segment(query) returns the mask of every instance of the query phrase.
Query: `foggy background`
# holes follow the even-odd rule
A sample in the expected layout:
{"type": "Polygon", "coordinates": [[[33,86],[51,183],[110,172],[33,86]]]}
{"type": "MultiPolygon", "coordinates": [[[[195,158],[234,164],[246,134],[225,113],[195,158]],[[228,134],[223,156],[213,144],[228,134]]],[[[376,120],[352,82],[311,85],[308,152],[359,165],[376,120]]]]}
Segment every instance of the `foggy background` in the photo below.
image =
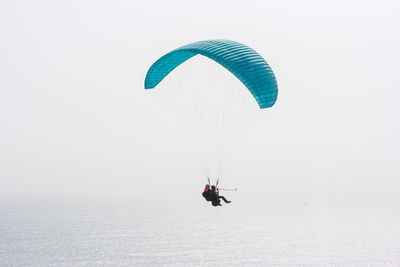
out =
{"type": "Polygon", "coordinates": [[[248,45],[261,54],[271,66],[277,78],[279,89],[277,104],[271,109],[264,111],[265,121],[254,126],[237,143],[236,155],[223,179],[223,185],[239,187],[239,192],[230,194],[235,203],[277,206],[283,205],[352,206],[373,211],[384,208],[395,213],[400,202],[400,162],[399,91],[400,3],[394,1],[111,1],[1,1],[0,6],[0,195],[4,197],[35,199],[53,197],[69,199],[78,198],[121,198],[172,203],[178,198],[191,204],[202,203],[200,193],[205,182],[182,131],[171,116],[162,109],[143,88],[145,74],[152,63],[162,55],[184,44],[206,39],[231,39],[248,45]],[[180,195],[171,194],[171,190],[180,190],[180,195]]]}

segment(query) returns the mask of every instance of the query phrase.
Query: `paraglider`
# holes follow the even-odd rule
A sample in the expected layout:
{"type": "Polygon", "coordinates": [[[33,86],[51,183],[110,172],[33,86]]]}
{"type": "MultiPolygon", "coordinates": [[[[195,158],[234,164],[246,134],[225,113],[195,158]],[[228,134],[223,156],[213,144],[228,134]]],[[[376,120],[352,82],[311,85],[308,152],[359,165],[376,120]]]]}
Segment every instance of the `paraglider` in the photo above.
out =
{"type": "Polygon", "coordinates": [[[250,91],[256,100],[261,109],[272,107],[275,103],[277,98],[278,92],[277,84],[275,76],[267,62],[255,51],[249,47],[240,43],[228,40],[208,40],[206,41],[201,41],[186,45],[176,49],[168,53],[156,61],[150,68],[147,73],[145,80],[145,89],[151,89],[155,87],[172,71],[178,66],[187,60],[199,54],[209,58],[222,65],[238,78],[250,91]]]}
{"type": "Polygon", "coordinates": [[[226,203],[232,203],[223,196],[219,195],[219,189],[214,185],[210,186],[210,184],[207,184],[205,187],[203,192],[202,195],[206,200],[207,201],[211,201],[212,206],[222,206],[220,203],[220,199],[221,199],[226,203]]]}
{"type": "MultiPolygon", "coordinates": [[[[209,40],[192,43],[178,48],[166,54],[153,63],[147,72],[144,84],[145,89],[150,89],[154,88],[176,68],[183,63],[197,55],[201,55],[212,60],[221,65],[239,79],[248,90],[256,101],[260,109],[264,109],[272,107],[277,100],[278,90],[276,78],[271,68],[261,55],[251,48],[243,44],[234,41],[222,40],[209,40]]],[[[210,180],[208,183],[204,190],[203,196],[207,201],[211,201],[213,206],[220,206],[220,199],[224,200],[227,204],[231,202],[219,195],[219,191],[217,186],[210,187],[210,180]]],[[[219,127],[201,127],[197,126],[195,134],[201,134],[202,128],[210,129],[219,127]]],[[[204,122],[215,118],[214,114],[207,113],[204,122]]],[[[199,149],[201,152],[206,153],[208,149],[199,149]]],[[[199,140],[207,140],[207,137],[202,136],[199,140]]],[[[196,118],[188,120],[191,124],[196,118]]],[[[193,102],[199,99],[191,97],[193,102]]],[[[208,177],[209,172],[205,169],[205,173],[208,177]]],[[[229,114],[229,112],[221,112],[221,114],[229,114]]],[[[202,114],[196,110],[195,114],[202,114]]],[[[191,90],[191,88],[185,88],[185,90],[191,90]]],[[[215,136],[222,136],[222,133],[215,136]]],[[[219,173],[214,176],[219,177],[219,173]]],[[[226,128],[225,125],[220,128],[226,128]]],[[[183,99],[177,101],[185,101],[183,99]]]]}

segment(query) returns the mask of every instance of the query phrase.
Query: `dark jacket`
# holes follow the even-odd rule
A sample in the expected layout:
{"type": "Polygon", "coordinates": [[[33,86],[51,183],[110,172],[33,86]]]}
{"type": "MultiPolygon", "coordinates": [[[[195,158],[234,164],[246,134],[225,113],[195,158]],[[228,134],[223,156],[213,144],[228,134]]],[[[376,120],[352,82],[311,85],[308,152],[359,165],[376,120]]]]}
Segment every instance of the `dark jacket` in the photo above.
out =
{"type": "Polygon", "coordinates": [[[203,197],[208,201],[212,201],[213,199],[213,192],[208,191],[204,191],[202,194],[203,197]]]}
{"type": "Polygon", "coordinates": [[[214,202],[218,203],[220,202],[219,199],[219,193],[216,189],[215,191],[211,191],[210,194],[211,201],[214,202]]]}

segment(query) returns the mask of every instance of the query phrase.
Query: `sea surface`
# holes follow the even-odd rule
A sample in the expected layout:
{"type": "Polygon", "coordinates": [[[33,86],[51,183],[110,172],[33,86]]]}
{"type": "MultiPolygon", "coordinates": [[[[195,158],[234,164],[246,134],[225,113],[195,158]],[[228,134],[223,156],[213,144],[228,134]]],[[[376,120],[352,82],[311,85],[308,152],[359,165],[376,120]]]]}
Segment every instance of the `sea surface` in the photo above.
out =
{"type": "Polygon", "coordinates": [[[12,201],[3,199],[0,203],[0,266],[210,266],[210,264],[217,266],[400,266],[400,230],[398,217],[386,212],[340,208],[330,209],[316,208],[309,205],[289,206],[276,208],[266,207],[249,207],[232,204],[214,208],[203,202],[193,205],[180,206],[175,203],[150,203],[145,204],[132,201],[109,201],[33,200],[12,201]]]}

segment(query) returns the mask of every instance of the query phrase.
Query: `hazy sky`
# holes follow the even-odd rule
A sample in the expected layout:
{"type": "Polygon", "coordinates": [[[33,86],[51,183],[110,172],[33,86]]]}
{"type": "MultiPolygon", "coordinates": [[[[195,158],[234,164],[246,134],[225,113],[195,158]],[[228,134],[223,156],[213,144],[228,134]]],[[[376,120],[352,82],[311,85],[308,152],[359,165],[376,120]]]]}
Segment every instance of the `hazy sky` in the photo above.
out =
{"type": "Polygon", "coordinates": [[[237,155],[225,174],[224,183],[242,188],[242,196],[253,192],[259,200],[263,198],[278,202],[291,197],[300,203],[340,203],[348,201],[363,203],[380,201],[384,204],[400,204],[400,129],[399,125],[400,45],[400,5],[398,1],[148,1],[1,1],[0,6],[0,195],[55,195],[68,196],[146,195],[157,199],[157,195],[169,195],[167,187],[180,186],[197,195],[205,182],[191,154],[192,150],[180,129],[142,88],[147,69],[158,57],[179,46],[196,41],[210,39],[230,39],[247,44],[263,55],[275,72],[279,87],[277,106],[265,113],[265,121],[254,126],[247,137],[237,142],[237,155]],[[137,191],[138,186],[145,188],[137,191]]]}

